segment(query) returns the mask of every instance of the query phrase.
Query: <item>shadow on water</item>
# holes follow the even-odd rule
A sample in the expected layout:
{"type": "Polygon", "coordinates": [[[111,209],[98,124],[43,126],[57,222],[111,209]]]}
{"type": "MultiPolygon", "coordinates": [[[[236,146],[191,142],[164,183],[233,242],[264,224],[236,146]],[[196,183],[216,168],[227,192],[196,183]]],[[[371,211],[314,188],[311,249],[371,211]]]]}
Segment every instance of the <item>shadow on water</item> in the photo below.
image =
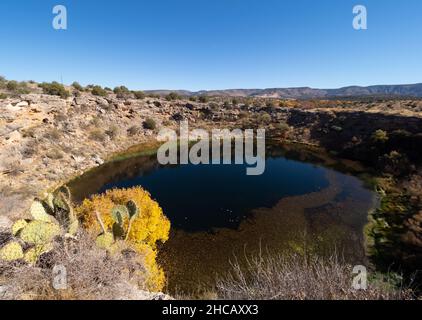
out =
{"type": "Polygon", "coordinates": [[[366,265],[367,261],[365,255],[363,229],[367,221],[368,212],[376,205],[376,198],[373,192],[365,188],[362,181],[349,173],[358,173],[361,169],[355,163],[340,161],[322,153],[291,146],[269,145],[266,152],[266,170],[262,176],[247,176],[245,165],[198,165],[162,166],[158,164],[155,155],[142,156],[108,163],[87,173],[69,184],[74,195],[79,201],[93,194],[113,188],[142,186],[157,200],[172,223],[170,239],[160,249],[159,260],[166,272],[169,292],[190,292],[201,286],[211,289],[217,276],[227,272],[234,257],[240,262],[244,261],[246,256],[256,254],[264,248],[266,252],[279,252],[285,250],[301,252],[305,248],[321,255],[340,252],[346,261],[366,265]]]}

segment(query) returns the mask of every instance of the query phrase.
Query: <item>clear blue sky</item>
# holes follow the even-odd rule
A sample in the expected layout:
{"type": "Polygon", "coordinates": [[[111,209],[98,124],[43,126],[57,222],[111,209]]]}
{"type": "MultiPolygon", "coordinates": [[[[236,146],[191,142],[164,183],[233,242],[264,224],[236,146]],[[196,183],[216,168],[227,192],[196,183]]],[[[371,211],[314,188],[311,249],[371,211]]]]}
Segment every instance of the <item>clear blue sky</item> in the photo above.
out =
{"type": "Polygon", "coordinates": [[[10,79],[44,81],[61,80],[68,84],[76,80],[85,85],[93,83],[111,87],[122,84],[132,89],[207,89],[311,86],[319,88],[331,88],[349,85],[393,84],[422,82],[422,0],[184,0],[115,0],[0,0],[0,73],[10,79]],[[365,4],[368,10],[368,31],[357,31],[352,28],[352,7],[357,4],[365,4]],[[68,10],[68,31],[57,31],[52,28],[52,7],[58,4],[66,5],[68,10]]]}

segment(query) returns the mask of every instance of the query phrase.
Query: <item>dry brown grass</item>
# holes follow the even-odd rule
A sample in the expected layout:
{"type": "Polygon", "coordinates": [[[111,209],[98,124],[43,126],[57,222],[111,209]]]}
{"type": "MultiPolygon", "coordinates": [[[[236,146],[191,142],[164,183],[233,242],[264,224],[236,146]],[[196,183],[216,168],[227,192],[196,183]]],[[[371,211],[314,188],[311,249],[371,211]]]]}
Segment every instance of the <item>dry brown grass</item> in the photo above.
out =
{"type": "MultiPolygon", "coordinates": [[[[80,234],[78,241],[66,240],[67,244],[57,243],[55,250],[42,256],[36,266],[27,265],[21,262],[9,263],[0,261],[0,287],[6,288],[4,296],[0,298],[11,300],[29,299],[44,300],[80,299],[87,300],[110,300],[125,297],[127,292],[143,282],[139,272],[136,273],[136,279],[133,275],[134,270],[142,270],[142,265],[132,260],[130,252],[111,256],[97,247],[88,234],[80,234]],[[67,273],[67,289],[58,290],[53,287],[53,267],[59,265],[64,266],[67,273]]],[[[3,233],[0,240],[7,241],[9,237],[3,233]]],[[[141,285],[138,289],[144,289],[141,285]]]]}
{"type": "Polygon", "coordinates": [[[107,136],[106,136],[105,132],[101,129],[95,128],[97,129],[92,129],[89,133],[89,138],[92,140],[100,142],[104,142],[105,141],[107,136]]]}
{"type": "Polygon", "coordinates": [[[259,257],[248,260],[248,266],[245,271],[237,263],[233,263],[233,270],[224,278],[219,280],[217,284],[216,295],[218,299],[237,300],[357,300],[392,300],[413,299],[412,290],[400,288],[387,277],[383,276],[368,281],[368,288],[364,290],[355,290],[352,286],[352,280],[354,276],[352,272],[353,266],[341,263],[335,256],[325,259],[314,257],[306,257],[298,255],[279,255],[279,256],[263,258],[259,257]]]}

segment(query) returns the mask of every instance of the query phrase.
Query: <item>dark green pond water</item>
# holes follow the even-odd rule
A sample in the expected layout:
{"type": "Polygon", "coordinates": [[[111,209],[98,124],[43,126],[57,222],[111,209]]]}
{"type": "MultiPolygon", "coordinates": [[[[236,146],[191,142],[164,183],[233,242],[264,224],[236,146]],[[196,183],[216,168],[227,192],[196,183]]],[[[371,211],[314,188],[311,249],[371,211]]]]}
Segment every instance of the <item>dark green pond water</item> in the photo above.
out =
{"type": "Polygon", "coordinates": [[[148,173],[141,173],[136,176],[108,183],[99,189],[100,193],[108,189],[141,186],[150,192],[155,199],[159,202],[167,216],[172,221],[172,227],[191,232],[206,231],[216,228],[237,228],[239,224],[252,209],[260,207],[272,207],[282,197],[308,193],[320,190],[328,186],[324,168],[283,158],[269,158],[266,162],[266,171],[261,176],[246,176],[246,165],[184,165],[161,168],[148,173]]]}
{"type": "Polygon", "coordinates": [[[179,290],[184,291],[192,290],[199,285],[212,286],[218,274],[224,274],[230,267],[230,261],[236,256],[255,253],[264,246],[268,251],[299,250],[306,241],[307,247],[321,254],[340,251],[347,260],[362,264],[366,262],[364,247],[363,228],[367,221],[367,213],[375,204],[374,194],[356,177],[327,167],[327,165],[345,168],[344,164],[330,158],[322,158],[310,152],[278,146],[272,146],[267,149],[266,170],[262,176],[246,176],[246,165],[196,165],[162,166],[157,163],[156,156],[141,156],[117,162],[108,163],[88,173],[71,183],[72,190],[78,200],[112,188],[142,186],[156,199],[171,222],[172,228],[170,239],[160,250],[160,261],[165,269],[169,284],[169,291],[179,290]]]}

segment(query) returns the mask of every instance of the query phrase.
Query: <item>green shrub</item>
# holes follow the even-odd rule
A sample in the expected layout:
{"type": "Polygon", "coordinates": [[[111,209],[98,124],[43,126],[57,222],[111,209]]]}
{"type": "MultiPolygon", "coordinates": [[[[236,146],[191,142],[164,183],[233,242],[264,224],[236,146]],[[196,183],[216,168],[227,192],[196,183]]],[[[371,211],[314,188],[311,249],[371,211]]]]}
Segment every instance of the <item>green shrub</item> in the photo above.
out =
{"type": "Polygon", "coordinates": [[[118,86],[120,87],[115,87],[113,91],[116,94],[117,98],[128,98],[128,97],[131,93],[129,89],[127,87],[123,86],[118,86]]]}
{"type": "Polygon", "coordinates": [[[7,82],[3,77],[3,80],[0,80],[0,86],[1,88],[5,88],[10,92],[14,94],[26,94],[30,92],[26,82],[18,82],[13,80],[7,82]]]}
{"type": "Polygon", "coordinates": [[[73,88],[79,91],[84,91],[84,88],[77,82],[73,82],[72,85],[73,88]]]}
{"type": "Polygon", "coordinates": [[[116,94],[125,94],[130,93],[129,89],[127,87],[123,86],[117,86],[119,87],[115,87],[113,91],[116,94]]]}
{"type": "Polygon", "coordinates": [[[154,130],[156,129],[156,123],[152,118],[148,118],[144,121],[143,126],[145,129],[154,130]]]}
{"type": "Polygon", "coordinates": [[[0,100],[5,99],[8,97],[6,94],[2,93],[0,93],[0,100]]]}
{"type": "Polygon", "coordinates": [[[177,100],[181,98],[180,97],[177,93],[173,92],[170,93],[166,96],[166,100],[169,101],[177,100]]]}
{"type": "Polygon", "coordinates": [[[379,129],[380,130],[376,130],[372,135],[372,140],[375,142],[380,143],[384,143],[388,141],[389,140],[387,132],[383,130],[379,129]]]}
{"type": "Polygon", "coordinates": [[[259,119],[259,120],[261,123],[262,124],[268,124],[270,123],[272,119],[270,115],[267,113],[262,113],[264,114],[260,114],[259,119]]]}
{"type": "Polygon", "coordinates": [[[209,97],[204,95],[200,96],[199,97],[199,102],[203,103],[207,103],[209,101],[209,97]]]}
{"type": "Polygon", "coordinates": [[[69,92],[65,89],[63,85],[55,81],[51,83],[43,83],[38,86],[41,88],[42,88],[44,93],[46,94],[59,96],[64,99],[69,97],[70,96],[69,92]]]}
{"type": "Polygon", "coordinates": [[[100,86],[97,85],[93,87],[91,91],[92,94],[98,96],[107,96],[107,94],[108,94],[106,90],[105,90],[100,86]]]}
{"type": "Polygon", "coordinates": [[[145,93],[142,91],[134,91],[133,93],[136,99],[142,100],[143,99],[146,97],[145,93]]]}
{"type": "Polygon", "coordinates": [[[290,128],[288,124],[284,122],[279,122],[281,123],[276,124],[275,127],[278,132],[283,136],[287,135],[286,134],[290,129],[290,128]]]}
{"type": "Polygon", "coordinates": [[[196,96],[191,96],[190,98],[189,96],[189,101],[195,102],[199,100],[198,99],[196,96]]]}
{"type": "Polygon", "coordinates": [[[6,86],[7,90],[12,91],[16,91],[18,88],[18,82],[13,80],[12,81],[8,81],[6,86]]]}

